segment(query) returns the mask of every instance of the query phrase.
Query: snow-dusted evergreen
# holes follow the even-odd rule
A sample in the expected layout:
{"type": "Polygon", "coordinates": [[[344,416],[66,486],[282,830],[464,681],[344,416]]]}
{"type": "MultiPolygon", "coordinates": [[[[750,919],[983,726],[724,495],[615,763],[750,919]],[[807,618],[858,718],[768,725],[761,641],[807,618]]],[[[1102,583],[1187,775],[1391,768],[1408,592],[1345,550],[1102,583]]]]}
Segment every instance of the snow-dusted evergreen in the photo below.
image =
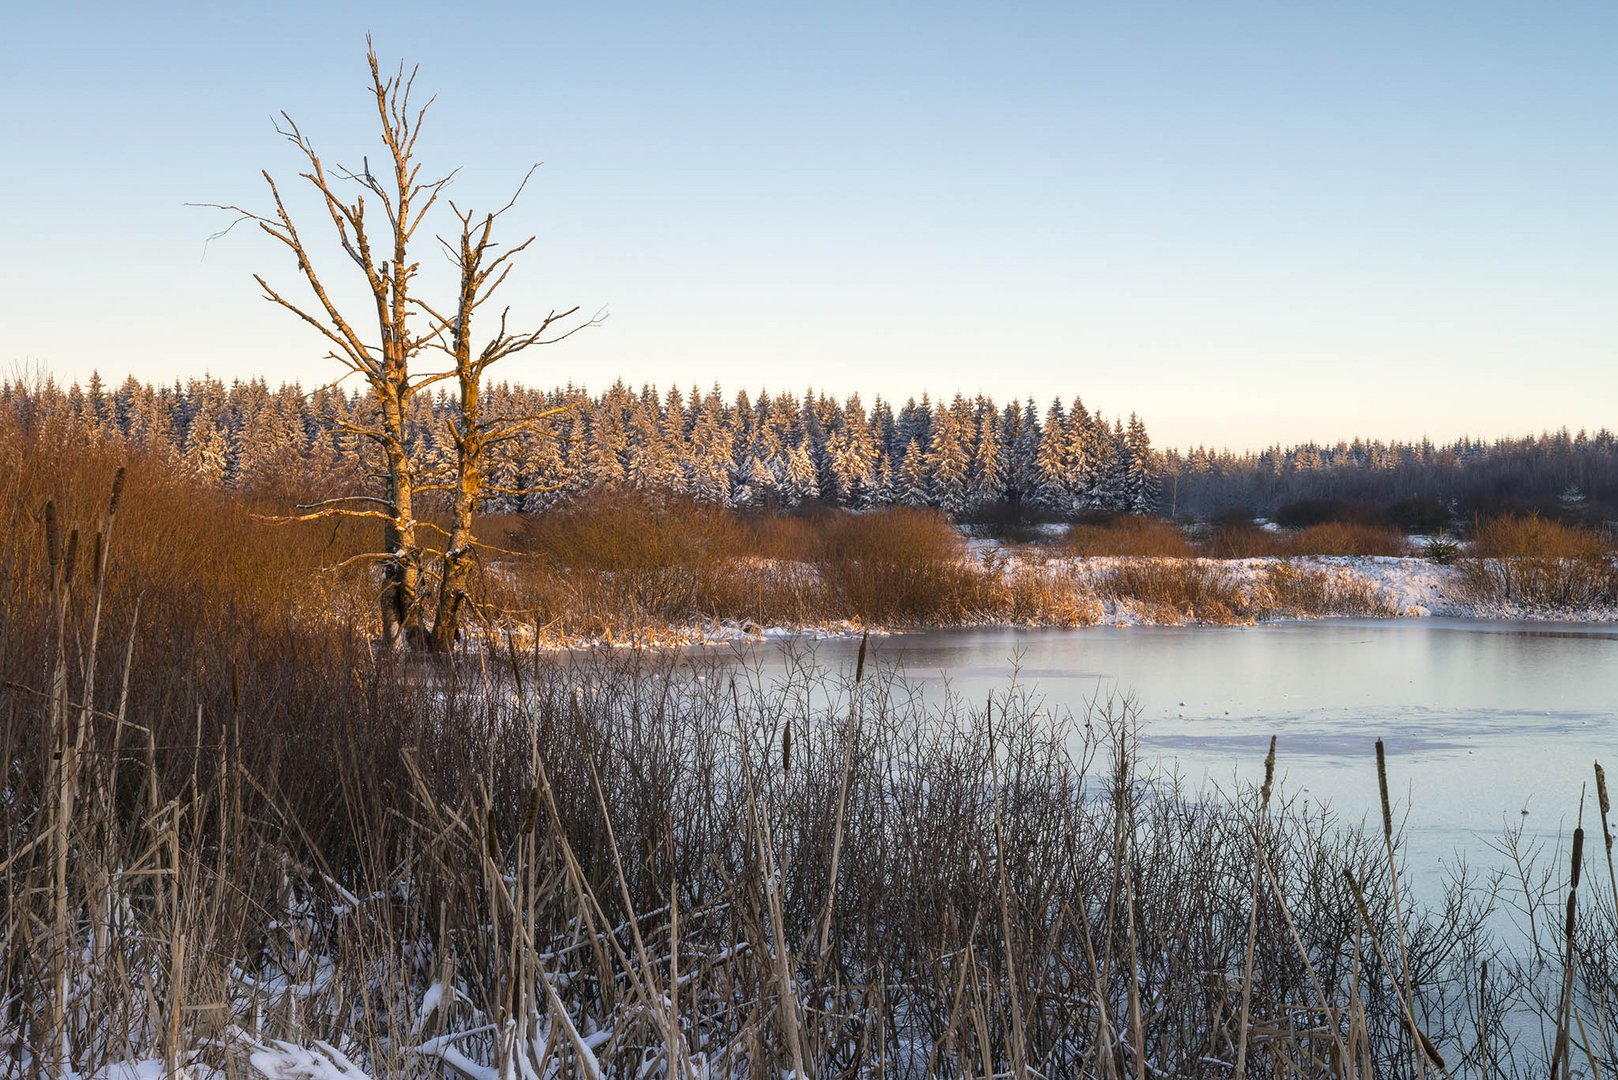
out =
{"type": "MultiPolygon", "coordinates": [[[[502,444],[490,457],[490,511],[532,513],[593,491],[623,490],[668,493],[741,509],[784,509],[811,502],[857,509],[894,505],[928,506],[966,517],[1002,503],[1066,515],[1088,510],[1147,512],[1155,507],[1159,461],[1137,416],[1124,426],[1090,414],[1079,400],[1052,403],[1042,422],[1033,402],[999,405],[985,396],[935,403],[925,395],[897,406],[878,397],[868,407],[857,393],[842,401],[816,391],[725,395],[719,390],[631,388],[620,382],[593,396],[575,387],[538,390],[504,384],[485,388],[485,413],[516,417],[566,405],[546,436],[502,444]]],[[[261,381],[225,383],[207,377],[160,388],[128,380],[112,392],[95,376],[86,387],[0,385],[0,402],[25,417],[69,416],[96,438],[121,439],[162,456],[203,482],[231,488],[296,490],[306,477],[367,470],[364,448],[345,425],[365,425],[371,399],[327,388],[306,395],[293,385],[274,390],[261,381]]],[[[423,394],[413,404],[411,444],[425,483],[453,469],[453,446],[446,432],[454,410],[450,400],[423,394]]]]}

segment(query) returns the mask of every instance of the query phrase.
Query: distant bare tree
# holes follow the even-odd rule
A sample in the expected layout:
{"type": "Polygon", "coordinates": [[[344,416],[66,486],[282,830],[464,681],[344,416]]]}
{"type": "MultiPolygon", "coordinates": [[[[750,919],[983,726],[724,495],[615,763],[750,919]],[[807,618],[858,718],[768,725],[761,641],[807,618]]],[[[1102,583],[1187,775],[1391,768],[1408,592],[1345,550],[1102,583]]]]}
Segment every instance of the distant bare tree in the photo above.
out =
{"type": "Polygon", "coordinates": [[[311,325],[334,346],[328,356],[347,370],[338,381],[357,374],[371,389],[377,413],[370,424],[336,418],[336,426],[376,446],[385,464],[385,493],[348,495],[301,506],[292,521],[339,517],[380,520],[384,531],[381,551],[363,557],[383,567],[384,586],[379,599],[385,639],[448,648],[459,627],[473,551],[472,520],[484,492],[482,459],[486,448],[530,432],[542,417],[484,420],[478,403],[482,376],[490,365],[523,349],[567,335],[552,330],[579,309],[549,315],[535,332],[508,333],[503,311],[498,335],[474,356],[470,340],[472,317],[509,274],[512,259],[534,239],[494,255],[493,224],[515,201],[481,219],[455,209],[460,226],[460,245],[445,244],[460,274],[459,293],[445,316],[412,291],[420,268],[410,245],[459,169],[425,181],[414,151],[431,100],[417,108],[410,103],[416,68],[384,77],[369,38],[367,56],[382,141],[389,166],[379,178],[364,158],[360,172],[338,166],[330,175],[312,144],[284,111],[275,127],[305,157],[308,168],[299,175],[318,193],[343,251],[362,274],[374,302],[377,342],[372,345],[334,302],[270,172],[262,172],[275,205],[271,215],[225,206],[288,247],[316,302],[312,307],[295,303],[255,274],[265,297],[311,325]],[[458,459],[453,480],[421,479],[411,455],[407,428],[412,398],[424,388],[451,377],[459,380],[462,414],[450,422],[458,459]],[[416,499],[422,491],[450,491],[454,519],[443,551],[421,543],[416,499]],[[415,371],[412,365],[430,349],[449,355],[455,363],[439,370],[415,371]],[[366,212],[379,203],[384,226],[373,235],[366,212]],[[339,184],[352,192],[352,202],[338,192],[339,184]]]}

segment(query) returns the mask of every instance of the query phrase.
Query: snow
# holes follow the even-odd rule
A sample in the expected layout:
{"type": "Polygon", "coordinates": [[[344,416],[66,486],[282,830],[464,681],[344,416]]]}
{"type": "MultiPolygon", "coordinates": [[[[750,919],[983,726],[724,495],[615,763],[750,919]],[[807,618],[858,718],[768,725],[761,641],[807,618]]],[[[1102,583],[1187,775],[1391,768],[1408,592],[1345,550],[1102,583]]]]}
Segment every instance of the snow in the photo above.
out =
{"type": "Polygon", "coordinates": [[[312,1047],[301,1047],[281,1041],[252,1053],[249,1058],[250,1063],[257,1072],[271,1080],[368,1080],[367,1074],[331,1045],[317,1040],[312,1047]]]}

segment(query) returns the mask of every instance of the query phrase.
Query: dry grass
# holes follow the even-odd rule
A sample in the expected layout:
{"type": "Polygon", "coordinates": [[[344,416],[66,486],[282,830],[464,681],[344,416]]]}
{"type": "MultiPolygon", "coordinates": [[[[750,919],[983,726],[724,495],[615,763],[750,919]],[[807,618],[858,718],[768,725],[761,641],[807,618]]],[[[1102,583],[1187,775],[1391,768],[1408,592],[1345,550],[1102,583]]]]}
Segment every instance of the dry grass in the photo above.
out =
{"type": "Polygon", "coordinates": [[[1254,605],[1263,608],[1267,617],[1304,618],[1339,617],[1390,617],[1400,614],[1396,605],[1372,582],[1344,568],[1311,566],[1290,561],[1280,561],[1266,569],[1261,586],[1262,596],[1254,605]]]}
{"type": "Polygon", "coordinates": [[[1288,539],[1291,552],[1296,555],[1311,556],[1404,556],[1411,554],[1410,544],[1399,530],[1390,527],[1346,522],[1329,522],[1308,527],[1288,539]]]}
{"type": "Polygon", "coordinates": [[[1225,525],[1214,528],[1201,543],[1202,553],[1207,557],[1220,559],[1287,558],[1299,556],[1402,556],[1411,554],[1409,543],[1397,529],[1380,525],[1344,522],[1329,522],[1309,526],[1298,531],[1282,531],[1243,525],[1225,525]]]}
{"type": "Polygon", "coordinates": [[[1288,557],[1293,553],[1289,538],[1284,534],[1248,525],[1227,525],[1214,528],[1202,543],[1202,552],[1206,557],[1218,559],[1238,559],[1288,557]]]}
{"type": "Polygon", "coordinates": [[[1148,559],[1124,561],[1104,569],[1097,582],[1097,590],[1111,600],[1139,605],[1156,621],[1172,623],[1184,621],[1223,623],[1249,621],[1261,613],[1253,604],[1251,596],[1230,573],[1213,562],[1193,559],[1185,560],[1148,559]]]}
{"type": "Polygon", "coordinates": [[[1069,564],[1051,564],[1020,564],[1004,568],[998,576],[997,602],[993,612],[995,617],[1014,624],[1034,626],[1071,627],[1095,625],[1104,619],[1102,600],[1096,595],[1092,576],[1069,564]]]}
{"type": "Polygon", "coordinates": [[[1485,520],[1476,524],[1469,556],[1460,561],[1461,589],[1475,601],[1541,609],[1573,611],[1618,603],[1618,569],[1612,549],[1593,531],[1534,516],[1507,517],[1485,520]]]}
{"type": "Polygon", "coordinates": [[[1074,524],[1058,546],[1059,551],[1067,555],[1085,557],[1148,557],[1189,558],[1196,555],[1192,545],[1174,524],[1163,519],[1139,516],[1122,516],[1104,525],[1074,524]]]}

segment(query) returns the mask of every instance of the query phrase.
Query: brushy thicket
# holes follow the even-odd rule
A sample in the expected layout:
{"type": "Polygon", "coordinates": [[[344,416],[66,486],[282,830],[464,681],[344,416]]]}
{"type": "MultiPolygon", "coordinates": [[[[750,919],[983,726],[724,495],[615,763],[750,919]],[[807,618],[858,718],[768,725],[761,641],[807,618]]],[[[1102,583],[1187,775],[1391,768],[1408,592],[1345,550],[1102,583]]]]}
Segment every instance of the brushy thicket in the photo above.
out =
{"type": "Polygon", "coordinates": [[[1460,561],[1462,590],[1474,600],[1524,608],[1573,611],[1618,603],[1618,565],[1611,545],[1593,531],[1536,516],[1503,516],[1475,524],[1469,557],[1460,561]]]}
{"type": "MultiPolygon", "coordinates": [[[[1091,625],[1104,618],[1103,602],[1122,603],[1157,621],[1235,622],[1278,617],[1397,614],[1373,585],[1346,572],[1285,561],[1242,576],[1199,553],[1179,529],[1160,518],[1120,517],[1105,524],[1078,524],[1056,544],[1022,547],[1014,555],[969,556],[956,526],[939,511],[903,507],[857,514],[831,510],[811,516],[741,515],[690,501],[623,493],[597,496],[536,518],[502,517],[484,521],[484,539],[492,545],[489,601],[499,610],[518,612],[548,640],[604,639],[621,642],[665,640],[667,630],[721,621],[758,626],[830,624],[848,620],[863,626],[906,627],[1002,622],[1057,626],[1091,625]]],[[[1402,538],[1355,526],[1324,525],[1271,541],[1277,534],[1251,530],[1288,555],[1339,553],[1359,545],[1385,551],[1402,538]]]]}
{"type": "MultiPolygon", "coordinates": [[[[357,537],[257,522],[247,509],[137,465],[109,508],[117,463],[50,432],[0,436],[6,530],[0,537],[0,759],[8,763],[1,795],[0,1044],[9,1076],[96,1076],[140,1060],[172,1076],[766,1076],[1428,1076],[1441,1056],[1451,1075],[1545,1075],[1548,1057],[1613,1072],[1614,912],[1599,879],[1577,894],[1569,938],[1542,931],[1516,955],[1487,933],[1506,914],[1489,883],[1454,881],[1438,906],[1412,904],[1391,822],[1366,834],[1265,789],[1210,800],[1140,766],[1127,702],[1073,718],[1012,687],[984,703],[920,701],[895,671],[823,672],[806,656],[779,681],[672,652],[618,651],[555,658],[494,642],[453,660],[423,662],[370,647],[370,579],[320,571],[358,548],[357,537]]],[[[1573,880],[1526,855],[1519,904],[1538,927],[1557,926],[1573,880]]],[[[858,531],[841,538],[866,557],[927,545],[927,531],[881,548],[858,531]]]]}
{"type": "Polygon", "coordinates": [[[896,508],[860,514],[832,511],[813,517],[744,516],[689,500],[623,493],[599,495],[536,518],[504,518],[484,524],[491,543],[521,556],[499,563],[501,605],[526,612],[533,621],[560,637],[583,635],[627,641],[645,630],[724,618],[761,625],[801,625],[853,618],[867,625],[918,625],[961,622],[981,618],[1005,602],[992,575],[966,558],[962,537],[946,515],[927,509],[896,508]]]}
{"type": "Polygon", "coordinates": [[[1411,554],[1409,543],[1397,529],[1379,525],[1337,522],[1314,524],[1295,531],[1278,532],[1241,524],[1225,524],[1214,527],[1196,544],[1172,522],[1158,518],[1123,516],[1102,524],[1080,523],[1073,526],[1057,547],[1066,555],[1081,556],[1188,558],[1198,556],[1226,559],[1311,556],[1395,556],[1411,554]]]}
{"type": "Polygon", "coordinates": [[[1198,554],[1183,532],[1172,523],[1162,519],[1127,515],[1103,524],[1079,523],[1072,525],[1057,547],[1063,554],[1080,557],[1146,557],[1191,558],[1198,554]]]}

